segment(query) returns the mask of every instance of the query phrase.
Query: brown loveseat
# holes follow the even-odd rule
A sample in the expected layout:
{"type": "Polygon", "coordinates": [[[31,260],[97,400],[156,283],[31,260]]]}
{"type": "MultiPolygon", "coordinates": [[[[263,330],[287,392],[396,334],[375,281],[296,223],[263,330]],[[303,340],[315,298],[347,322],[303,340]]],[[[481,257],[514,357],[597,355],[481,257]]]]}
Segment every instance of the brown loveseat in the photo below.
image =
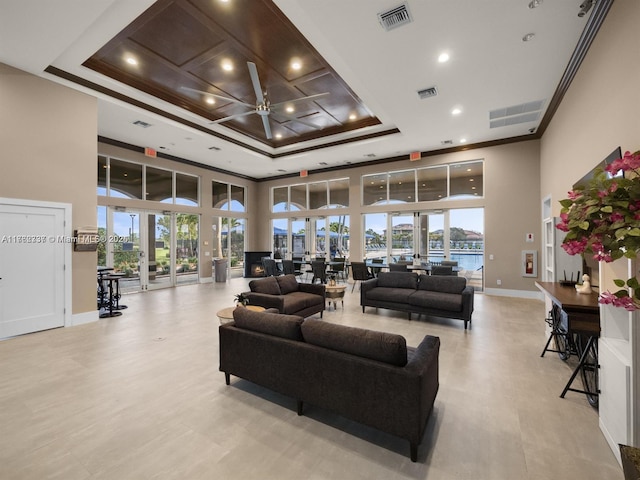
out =
{"type": "Polygon", "coordinates": [[[244,292],[250,304],[267,308],[276,308],[280,313],[300,316],[305,318],[319,312],[321,317],[325,308],[325,300],[326,294],[324,285],[310,284],[298,282],[294,274],[278,276],[272,276],[251,280],[249,284],[250,292],[244,292]]]}
{"type": "Polygon", "coordinates": [[[226,384],[230,384],[230,375],[234,375],[296,399],[299,416],[303,413],[303,404],[306,403],[330,410],[356,421],[410,441],[410,460],[416,461],[417,453],[439,386],[438,371],[439,337],[426,336],[417,348],[407,347],[403,336],[333,324],[316,319],[305,320],[301,317],[236,308],[234,312],[234,322],[219,326],[220,344],[220,371],[225,373],[226,384]]]}

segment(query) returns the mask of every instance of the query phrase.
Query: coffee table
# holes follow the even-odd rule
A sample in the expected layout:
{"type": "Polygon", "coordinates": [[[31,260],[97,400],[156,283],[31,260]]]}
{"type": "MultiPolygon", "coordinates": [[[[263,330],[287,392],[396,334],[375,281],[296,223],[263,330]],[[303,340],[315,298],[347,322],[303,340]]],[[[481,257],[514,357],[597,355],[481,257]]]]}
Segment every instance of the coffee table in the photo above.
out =
{"type": "Polygon", "coordinates": [[[332,302],[335,311],[337,300],[340,300],[342,304],[342,308],[344,309],[344,298],[346,287],[346,285],[326,285],[325,288],[326,293],[326,297],[329,303],[329,306],[332,302]]]}
{"type": "MultiPolygon", "coordinates": [[[[219,319],[221,325],[224,324],[229,323],[233,321],[233,311],[238,307],[234,306],[232,307],[228,307],[221,310],[216,313],[216,314],[219,319]]],[[[239,307],[241,308],[246,308],[250,310],[260,312],[265,310],[264,307],[252,305],[249,305],[245,307],[239,307]]]]}

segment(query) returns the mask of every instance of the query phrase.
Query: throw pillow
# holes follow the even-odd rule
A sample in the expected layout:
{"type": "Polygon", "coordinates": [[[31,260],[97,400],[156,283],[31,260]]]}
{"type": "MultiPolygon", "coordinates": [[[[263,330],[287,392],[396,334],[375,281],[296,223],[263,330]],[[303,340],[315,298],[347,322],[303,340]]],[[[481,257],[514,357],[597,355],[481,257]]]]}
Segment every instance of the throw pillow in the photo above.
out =
{"type": "Polygon", "coordinates": [[[286,275],[275,277],[279,285],[280,290],[281,294],[285,295],[292,292],[298,291],[298,282],[293,274],[286,275]]]}
{"type": "Polygon", "coordinates": [[[308,343],[330,349],[402,367],[407,364],[407,352],[406,339],[399,335],[328,323],[320,320],[306,320],[302,325],[302,333],[304,340],[308,343]]]}
{"type": "Polygon", "coordinates": [[[259,293],[274,295],[280,295],[281,293],[279,285],[275,277],[270,276],[268,277],[252,280],[249,282],[249,286],[252,292],[259,293]]]}
{"type": "Polygon", "coordinates": [[[304,320],[302,317],[275,313],[257,312],[246,309],[238,306],[233,312],[235,326],[242,329],[249,330],[270,335],[293,340],[302,340],[301,327],[304,320]]]}

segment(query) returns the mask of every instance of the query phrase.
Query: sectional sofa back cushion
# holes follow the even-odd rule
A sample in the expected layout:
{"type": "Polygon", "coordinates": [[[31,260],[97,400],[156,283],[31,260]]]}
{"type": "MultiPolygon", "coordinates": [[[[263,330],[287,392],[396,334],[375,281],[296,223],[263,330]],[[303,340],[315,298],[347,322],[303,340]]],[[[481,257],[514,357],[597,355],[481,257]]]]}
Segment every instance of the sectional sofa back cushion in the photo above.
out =
{"type": "Polygon", "coordinates": [[[280,287],[276,277],[272,276],[258,279],[250,280],[249,285],[252,292],[259,293],[274,295],[280,295],[281,293],[280,287]]]}
{"type": "Polygon", "coordinates": [[[455,294],[461,294],[466,286],[466,280],[464,277],[452,276],[438,276],[420,275],[419,284],[419,290],[424,290],[455,294]]]}
{"type": "Polygon", "coordinates": [[[241,307],[237,307],[233,313],[235,325],[238,328],[244,329],[279,337],[299,341],[303,339],[301,331],[301,326],[304,320],[301,316],[287,315],[276,313],[257,312],[241,307]]]}
{"type": "Polygon", "coordinates": [[[377,286],[380,287],[406,288],[411,289],[416,289],[418,285],[418,275],[411,272],[380,272],[377,277],[377,286]]]}
{"type": "Polygon", "coordinates": [[[401,367],[407,365],[407,348],[405,338],[399,335],[328,323],[321,320],[306,320],[302,325],[302,333],[304,340],[308,343],[329,349],[370,359],[401,367]]]}
{"type": "Polygon", "coordinates": [[[295,276],[293,274],[284,275],[275,277],[277,282],[279,286],[280,292],[283,295],[294,292],[298,291],[298,283],[295,276]]]}

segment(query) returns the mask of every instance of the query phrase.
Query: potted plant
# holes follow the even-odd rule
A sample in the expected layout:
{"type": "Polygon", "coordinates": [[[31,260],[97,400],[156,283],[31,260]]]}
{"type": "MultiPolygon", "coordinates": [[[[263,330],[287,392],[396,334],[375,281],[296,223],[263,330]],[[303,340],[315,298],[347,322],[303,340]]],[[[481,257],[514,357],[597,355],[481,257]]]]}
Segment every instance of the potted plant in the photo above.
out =
{"type": "MultiPolygon", "coordinates": [[[[631,259],[635,258],[640,248],[640,150],[633,153],[627,151],[622,158],[615,160],[604,169],[598,169],[595,175],[586,185],[578,187],[568,193],[569,198],[562,200],[561,221],[556,227],[567,233],[562,245],[563,249],[570,254],[592,255],[595,260],[609,262],[625,257],[631,259]],[[616,176],[620,170],[625,176],[616,176]]],[[[614,284],[621,289],[614,292],[605,291],[600,294],[599,302],[632,311],[640,309],[640,284],[634,275],[628,279],[615,279],[614,284]]]]}
{"type": "Polygon", "coordinates": [[[239,305],[246,306],[249,302],[249,298],[244,294],[246,293],[238,293],[240,294],[236,294],[234,298],[234,303],[235,301],[236,305],[241,306],[239,305]]]}

